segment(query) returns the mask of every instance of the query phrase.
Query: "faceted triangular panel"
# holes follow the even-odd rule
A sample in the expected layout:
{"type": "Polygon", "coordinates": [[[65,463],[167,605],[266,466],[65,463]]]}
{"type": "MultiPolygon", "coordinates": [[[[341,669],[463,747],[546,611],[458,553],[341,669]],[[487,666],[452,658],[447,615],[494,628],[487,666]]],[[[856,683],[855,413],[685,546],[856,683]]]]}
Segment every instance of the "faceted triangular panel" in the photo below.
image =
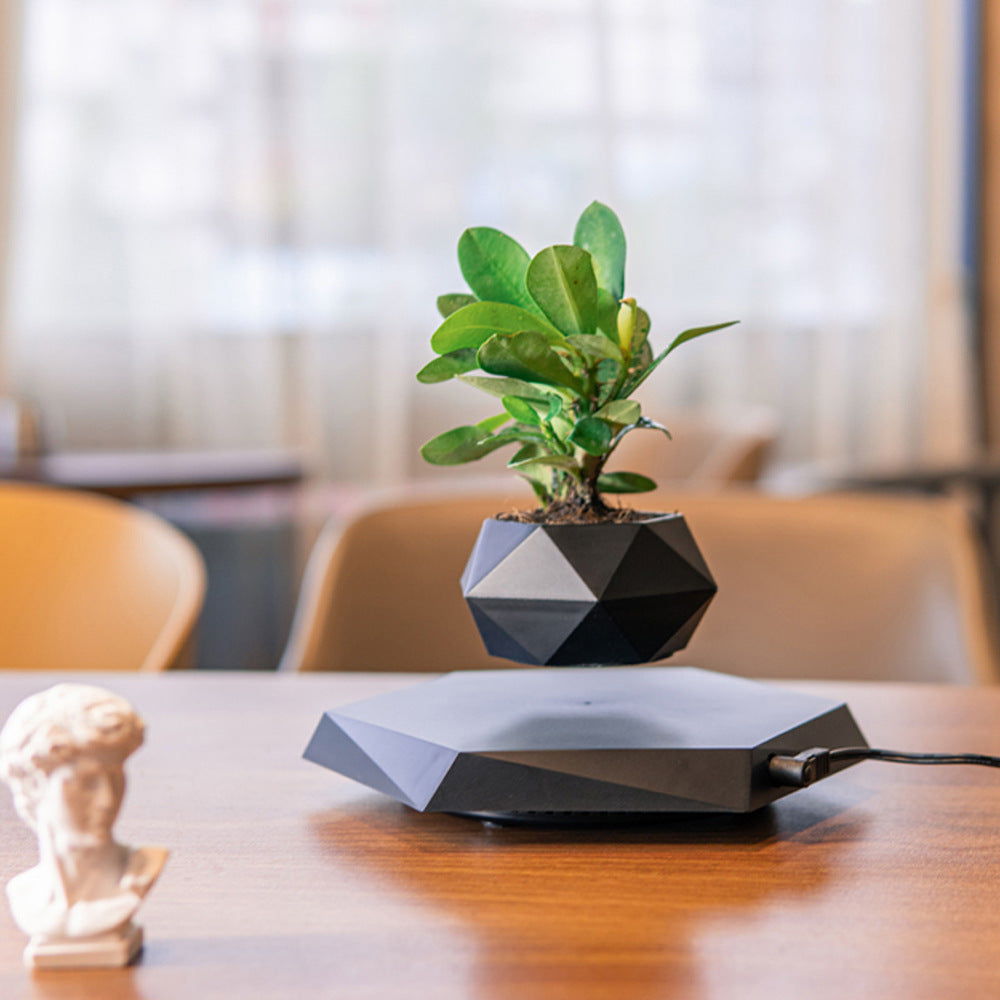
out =
{"type": "Polygon", "coordinates": [[[485,576],[464,593],[467,598],[506,598],[516,591],[518,600],[539,600],[584,601],[592,600],[594,596],[545,530],[537,530],[529,535],[485,576]]]}
{"type": "Polygon", "coordinates": [[[618,568],[600,595],[603,600],[662,595],[669,584],[669,593],[710,589],[714,584],[653,532],[644,530],[632,543],[622,557],[618,568]]]}
{"type": "Polygon", "coordinates": [[[664,636],[668,637],[668,643],[684,628],[690,618],[700,611],[712,594],[703,590],[663,595],[625,598],[602,602],[611,617],[622,632],[627,635],[644,662],[654,659],[665,644],[664,636]]]}
{"type": "Polygon", "coordinates": [[[527,752],[517,751],[489,754],[492,759],[528,765],[537,770],[613,784],[624,784],[629,790],[663,795],[667,793],[686,809],[696,810],[707,805],[737,811],[747,807],[745,790],[750,787],[749,758],[735,748],[672,748],[655,750],[619,750],[602,754],[582,754],[572,751],[527,752]],[[725,789],[713,788],[713,778],[723,770],[741,775],[742,780],[725,789]]]}
{"type": "MultiPolygon", "coordinates": [[[[477,609],[477,621],[486,616],[494,626],[515,639],[517,645],[526,650],[530,659],[523,661],[535,664],[547,664],[559,647],[584,619],[593,607],[593,602],[550,601],[538,602],[527,601],[469,598],[469,604],[477,609]]],[[[487,640],[494,638],[480,633],[488,651],[494,655],[507,655],[497,653],[487,640]]]]}
{"type": "Polygon", "coordinates": [[[594,605],[561,646],[547,660],[548,665],[565,666],[588,664],[601,665],[611,663],[634,662],[641,661],[643,657],[630,642],[622,630],[618,627],[603,604],[599,603],[594,605]]]}
{"type": "Polygon", "coordinates": [[[489,530],[481,529],[468,562],[461,578],[463,593],[467,592],[492,570],[530,534],[537,529],[537,525],[511,521],[495,520],[495,526],[489,530]]]}
{"type": "Polygon", "coordinates": [[[601,811],[620,812],[643,812],[704,811],[707,805],[696,800],[689,800],[626,784],[622,785],[571,773],[483,755],[461,754],[456,760],[441,786],[427,805],[427,811],[464,812],[521,812],[548,813],[601,811]]]}
{"type": "Polygon", "coordinates": [[[708,580],[712,581],[712,576],[706,563],[684,518],[677,514],[675,517],[655,520],[647,523],[646,528],[657,536],[666,544],[676,552],[708,580]]]}
{"type": "Polygon", "coordinates": [[[653,523],[649,525],[650,530],[657,534],[664,542],[668,544],[691,565],[708,579],[712,579],[712,575],[703,554],[697,544],[690,527],[682,516],[678,516],[675,520],[653,523]]]}
{"type": "Polygon", "coordinates": [[[320,763],[334,759],[338,761],[338,772],[413,807],[413,802],[363,750],[344,731],[327,712],[322,718],[303,755],[305,759],[320,763]]]}
{"type": "Polygon", "coordinates": [[[380,769],[394,786],[402,791],[408,803],[419,809],[424,808],[454,760],[455,750],[396,732],[388,740],[385,728],[364,721],[329,713],[340,728],[380,769]]]}
{"type": "Polygon", "coordinates": [[[551,525],[546,527],[546,532],[586,584],[593,595],[598,598],[602,596],[609,582],[618,570],[622,560],[640,532],[640,523],[623,523],[625,524],[588,525],[584,531],[579,531],[580,525],[551,525]]]}
{"type": "Polygon", "coordinates": [[[566,525],[528,525],[487,519],[463,577],[463,593],[471,607],[484,644],[491,654],[526,663],[564,665],[599,660],[607,665],[645,662],[684,647],[716,587],[680,515],[674,514],[637,522],[566,525]],[[630,611],[624,604],[637,601],[630,611]]]}
{"type": "Polygon", "coordinates": [[[493,620],[476,600],[468,600],[468,604],[484,646],[490,655],[527,664],[538,664],[542,662],[517,642],[510,633],[493,620]]]}
{"type": "Polygon", "coordinates": [[[711,602],[711,598],[707,598],[701,607],[690,616],[687,621],[656,653],[650,657],[650,661],[663,659],[685,648],[701,621],[711,602]]]}

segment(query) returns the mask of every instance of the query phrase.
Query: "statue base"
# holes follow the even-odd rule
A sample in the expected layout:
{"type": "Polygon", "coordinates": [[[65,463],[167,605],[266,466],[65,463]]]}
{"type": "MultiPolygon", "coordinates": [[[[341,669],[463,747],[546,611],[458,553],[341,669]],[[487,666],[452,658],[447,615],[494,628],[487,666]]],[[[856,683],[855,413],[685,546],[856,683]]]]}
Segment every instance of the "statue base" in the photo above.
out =
{"type": "Polygon", "coordinates": [[[54,938],[38,935],[31,938],[23,954],[24,964],[30,968],[41,969],[68,968],[97,968],[122,967],[131,963],[141,950],[143,943],[143,929],[130,921],[114,931],[85,938],[54,938]]]}

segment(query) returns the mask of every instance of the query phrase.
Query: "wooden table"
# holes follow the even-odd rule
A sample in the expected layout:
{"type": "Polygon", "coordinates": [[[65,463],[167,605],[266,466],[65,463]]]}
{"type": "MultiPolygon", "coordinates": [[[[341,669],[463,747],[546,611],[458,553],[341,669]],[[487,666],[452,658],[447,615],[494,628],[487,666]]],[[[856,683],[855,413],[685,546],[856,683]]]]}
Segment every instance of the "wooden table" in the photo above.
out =
{"type": "Polygon", "coordinates": [[[0,457],[0,477],[91,491],[118,498],[131,498],[141,494],[188,490],[226,489],[298,484],[304,477],[302,461],[294,452],[275,450],[207,450],[203,451],[127,451],[59,452],[37,456],[0,457]]]}
{"type": "MultiPolygon", "coordinates": [[[[131,790],[116,832],[126,841],[170,844],[174,855],[142,912],[148,943],[140,964],[128,970],[34,973],[19,967],[24,938],[0,907],[0,998],[57,1000],[254,1000],[258,998],[434,998],[438,1000],[709,998],[876,998],[996,1000],[1000,987],[1000,773],[979,768],[921,768],[865,762],[750,817],[677,819],[660,825],[611,830],[497,829],[452,816],[419,814],[299,758],[322,709],[420,680],[413,675],[186,675],[97,677],[132,700],[149,722],[147,745],[130,761],[131,790]]],[[[801,689],[846,698],[871,742],[897,749],[1000,751],[1000,689],[850,684],[800,684],[801,689]]],[[[4,880],[34,862],[35,844],[3,793],[0,797],[0,875],[4,880]]],[[[48,675],[0,674],[0,715],[54,679],[48,675]]]]}

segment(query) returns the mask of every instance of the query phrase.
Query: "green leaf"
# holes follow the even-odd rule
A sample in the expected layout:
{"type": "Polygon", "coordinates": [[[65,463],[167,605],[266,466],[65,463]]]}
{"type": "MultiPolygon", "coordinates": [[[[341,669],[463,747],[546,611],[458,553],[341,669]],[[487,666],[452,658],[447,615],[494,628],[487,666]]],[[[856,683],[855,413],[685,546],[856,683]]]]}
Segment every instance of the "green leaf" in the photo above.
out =
{"type": "Polygon", "coordinates": [[[651,325],[650,317],[646,311],[640,307],[637,311],[635,329],[631,349],[633,356],[636,356],[647,343],[651,325]]]}
{"type": "Polygon", "coordinates": [[[490,417],[478,422],[475,426],[479,428],[483,434],[489,434],[500,427],[509,422],[510,417],[507,413],[503,413],[490,417]]]}
{"type": "Polygon", "coordinates": [[[518,470],[530,466],[540,466],[564,469],[568,471],[579,472],[579,464],[569,457],[548,454],[530,458],[517,462],[512,459],[508,464],[508,468],[518,470]]]}
{"type": "Polygon", "coordinates": [[[586,251],[574,246],[552,246],[543,250],[532,259],[528,267],[526,279],[528,291],[549,320],[565,334],[589,334],[595,332],[597,317],[597,285],[590,256],[586,251]]]}
{"type": "Polygon", "coordinates": [[[598,477],[597,486],[599,491],[607,493],[632,493],[647,492],[656,489],[656,483],[647,477],[636,473],[628,472],[614,472],[602,474],[598,477]]]}
{"type": "Polygon", "coordinates": [[[447,381],[455,376],[478,368],[477,353],[475,349],[469,348],[463,348],[438,357],[427,364],[418,372],[416,378],[422,383],[429,384],[447,381]]]}
{"type": "Polygon", "coordinates": [[[540,426],[542,422],[541,418],[535,409],[528,400],[515,396],[504,396],[501,401],[508,414],[518,422],[536,426],[540,426]]]}
{"type": "Polygon", "coordinates": [[[463,307],[477,301],[476,296],[465,293],[452,293],[443,295],[437,298],[437,307],[440,314],[443,318],[446,318],[463,307]]]}
{"type": "Polygon", "coordinates": [[[560,442],[566,442],[572,432],[574,426],[574,422],[564,411],[549,420],[553,431],[560,442]]]}
{"type": "MultiPolygon", "coordinates": [[[[467,463],[481,458],[502,446],[512,443],[519,443],[533,434],[526,430],[514,430],[493,434],[485,432],[482,426],[463,426],[447,431],[424,444],[420,452],[425,461],[435,465],[454,465],[467,463]]],[[[539,435],[538,440],[545,440],[539,435]]]]}
{"type": "Polygon", "coordinates": [[[538,331],[547,339],[555,343],[565,342],[563,336],[546,320],[514,305],[494,302],[475,302],[465,306],[445,319],[431,337],[431,346],[440,355],[466,348],[477,349],[495,333],[515,333],[526,330],[538,331]]]}
{"type": "Polygon", "coordinates": [[[622,365],[612,359],[605,359],[598,364],[595,373],[598,383],[602,384],[615,382],[618,378],[620,374],[622,365]]]}
{"type": "Polygon", "coordinates": [[[512,304],[537,313],[537,308],[532,301],[525,284],[525,277],[530,257],[517,241],[498,230],[486,226],[466,229],[458,241],[458,260],[463,276],[471,289],[481,300],[512,304]]]}
{"type": "Polygon", "coordinates": [[[665,350],[662,354],[664,357],[682,344],[688,341],[712,332],[736,325],[740,321],[728,321],[728,322],[695,328],[689,329],[678,335],[665,350]]]}
{"type": "Polygon", "coordinates": [[[484,435],[482,430],[475,426],[463,426],[447,431],[424,444],[420,450],[421,455],[428,463],[436,465],[450,465],[461,464],[481,458],[486,452],[482,451],[480,445],[484,435]]]}
{"type": "Polygon", "coordinates": [[[641,374],[653,362],[653,356],[651,347],[647,339],[638,351],[633,353],[633,363],[631,367],[634,369],[634,374],[641,374]]]}
{"type": "Polygon", "coordinates": [[[533,331],[508,335],[495,335],[484,343],[478,353],[479,367],[491,374],[522,380],[566,387],[581,397],[586,392],[583,384],[566,366],[541,334],[533,331]]]}
{"type": "Polygon", "coordinates": [[[678,335],[664,351],[660,354],[642,371],[640,375],[629,384],[624,395],[631,395],[665,359],[670,353],[682,344],[688,341],[712,332],[729,327],[738,323],[740,321],[730,321],[724,323],[689,329],[678,335]]]}
{"type": "Polygon", "coordinates": [[[517,451],[508,462],[508,467],[512,467],[519,464],[526,463],[531,459],[536,458],[548,453],[542,445],[534,442],[529,442],[517,451]]]}
{"type": "Polygon", "coordinates": [[[598,303],[597,324],[600,331],[617,345],[618,340],[617,327],[617,316],[620,304],[618,300],[603,287],[598,287],[598,303]]]}
{"type": "Polygon", "coordinates": [[[582,418],[577,422],[569,436],[569,441],[581,448],[589,454],[599,456],[604,454],[610,446],[613,434],[609,425],[599,418],[592,416],[587,416],[582,418]]]}
{"type": "Polygon", "coordinates": [[[552,393],[527,382],[510,378],[502,378],[467,375],[461,375],[459,380],[499,398],[512,395],[547,403],[552,397],[552,393]]]}
{"type": "Polygon", "coordinates": [[[639,420],[641,415],[641,407],[638,401],[632,400],[612,400],[597,411],[595,415],[611,424],[623,425],[634,424],[639,420]]]}
{"type": "Polygon", "coordinates": [[[622,354],[618,345],[602,334],[582,334],[571,336],[567,338],[569,344],[591,359],[608,358],[617,361],[622,361],[622,354]]]}
{"type": "MultiPolygon", "coordinates": [[[[620,378],[622,366],[611,359],[605,359],[599,363],[594,372],[599,389],[597,402],[599,407],[605,405],[612,396],[620,378]]],[[[620,393],[618,395],[628,395],[620,393]]]]}
{"type": "Polygon", "coordinates": [[[497,447],[511,443],[523,444],[527,442],[535,442],[545,446],[546,440],[542,433],[528,428],[520,427],[514,427],[489,437],[483,443],[488,444],[490,452],[497,447]]]}
{"type": "Polygon", "coordinates": [[[575,245],[589,252],[592,256],[594,269],[598,284],[609,292],[618,301],[624,296],[624,275],[626,255],[626,241],[624,231],[616,214],[604,204],[594,201],[582,214],[575,229],[574,240],[575,245]]]}

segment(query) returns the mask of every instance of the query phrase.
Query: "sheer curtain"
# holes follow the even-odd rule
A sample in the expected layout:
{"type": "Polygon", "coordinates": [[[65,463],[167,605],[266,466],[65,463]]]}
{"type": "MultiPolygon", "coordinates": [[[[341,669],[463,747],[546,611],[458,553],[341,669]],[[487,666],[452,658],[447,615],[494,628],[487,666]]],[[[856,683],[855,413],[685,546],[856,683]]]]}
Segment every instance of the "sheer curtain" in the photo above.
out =
{"type": "MultiPolygon", "coordinates": [[[[7,264],[10,241],[10,211],[12,196],[12,171],[14,156],[14,123],[16,119],[16,99],[20,50],[20,2],[0,3],[0,346],[7,340],[5,323],[8,313],[6,302],[8,268],[7,264]]],[[[0,364],[0,389],[4,384],[4,370],[0,364]]]]}
{"type": "Polygon", "coordinates": [[[34,0],[26,5],[5,366],[9,385],[42,405],[70,446],[298,446],[332,480],[393,482],[416,473],[418,443],[452,424],[488,415],[491,405],[463,386],[420,387],[412,376],[428,357],[436,294],[462,287],[453,249],[463,227],[487,223],[511,232],[530,250],[569,239],[577,215],[595,196],[616,208],[630,237],[629,288],[652,313],[654,344],[687,326],[738,318],[743,325],[684,348],[648,383],[647,407],[668,424],[673,413],[765,406],[778,414],[783,459],[853,462],[958,456],[970,440],[966,326],[959,247],[960,83],[958,0],[428,0],[34,0]]]}

